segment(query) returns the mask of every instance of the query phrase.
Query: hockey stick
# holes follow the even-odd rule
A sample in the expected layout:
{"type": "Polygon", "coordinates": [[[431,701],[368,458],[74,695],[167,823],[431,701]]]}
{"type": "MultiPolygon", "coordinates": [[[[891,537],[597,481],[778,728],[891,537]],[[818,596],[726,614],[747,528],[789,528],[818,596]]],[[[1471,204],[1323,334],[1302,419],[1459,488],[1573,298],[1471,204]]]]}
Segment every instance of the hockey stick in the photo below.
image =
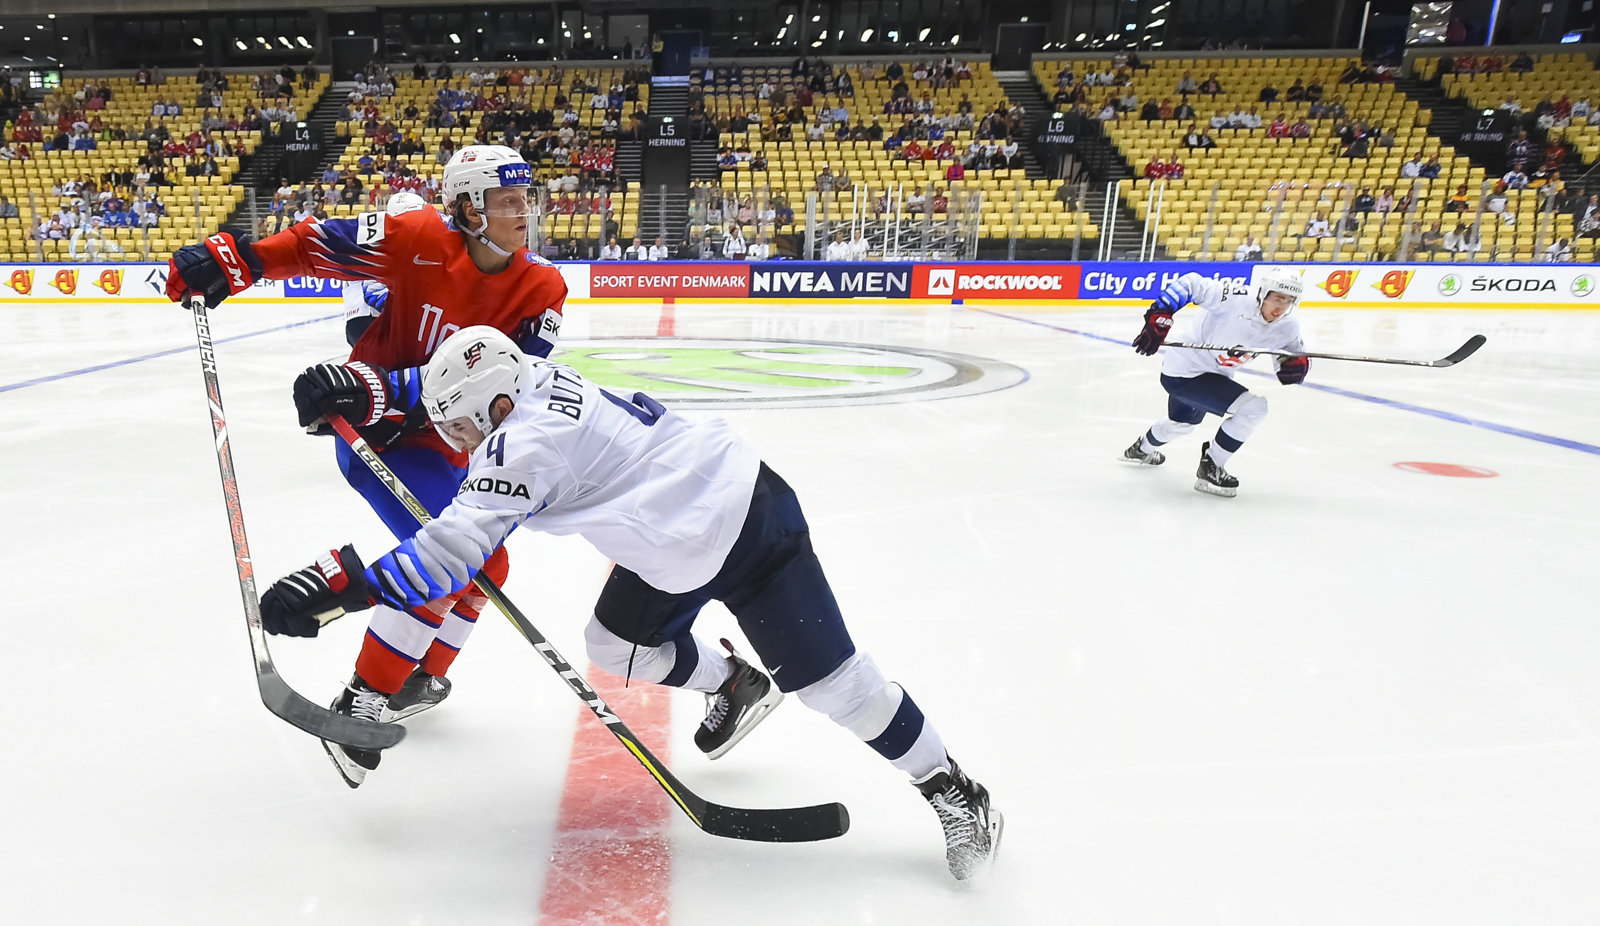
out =
{"type": "MultiPolygon", "coordinates": [[[[710,835],[750,841],[775,842],[806,842],[837,838],[849,829],[848,809],[839,803],[780,809],[744,809],[709,802],[690,791],[642,742],[489,578],[479,573],[474,582],[620,742],[636,758],[697,827],[710,835]]],[[[422,525],[433,519],[430,513],[362,437],[341,416],[328,416],[327,420],[352,450],[407,508],[422,525]]]]}
{"type": "Polygon", "coordinates": [[[1478,334],[1473,336],[1454,352],[1438,360],[1426,361],[1295,351],[1222,346],[1169,341],[1164,346],[1208,351],[1248,353],[1255,355],[1269,355],[1292,358],[1296,357],[1442,368],[1456,365],[1476,352],[1487,341],[1485,336],[1478,334]]]}
{"type": "Polygon", "coordinates": [[[316,705],[290,688],[277,672],[270,653],[262,623],[226,425],[205,298],[192,295],[186,300],[193,317],[208,399],[223,490],[258,686],[263,703],[274,715],[321,739],[358,749],[379,750],[397,745],[406,736],[404,727],[345,716],[316,705]]]}

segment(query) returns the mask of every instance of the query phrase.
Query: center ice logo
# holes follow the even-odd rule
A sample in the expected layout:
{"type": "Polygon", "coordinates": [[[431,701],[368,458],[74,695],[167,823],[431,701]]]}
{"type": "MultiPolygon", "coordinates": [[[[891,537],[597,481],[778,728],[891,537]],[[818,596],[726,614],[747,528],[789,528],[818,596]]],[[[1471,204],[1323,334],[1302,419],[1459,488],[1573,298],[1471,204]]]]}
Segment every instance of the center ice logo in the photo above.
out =
{"type": "Polygon", "coordinates": [[[693,339],[622,339],[563,341],[552,360],[574,367],[585,377],[619,395],[644,392],[672,408],[805,407],[878,404],[987,393],[1022,383],[1026,373],[1009,364],[972,356],[900,347],[819,342],[693,339]]]}

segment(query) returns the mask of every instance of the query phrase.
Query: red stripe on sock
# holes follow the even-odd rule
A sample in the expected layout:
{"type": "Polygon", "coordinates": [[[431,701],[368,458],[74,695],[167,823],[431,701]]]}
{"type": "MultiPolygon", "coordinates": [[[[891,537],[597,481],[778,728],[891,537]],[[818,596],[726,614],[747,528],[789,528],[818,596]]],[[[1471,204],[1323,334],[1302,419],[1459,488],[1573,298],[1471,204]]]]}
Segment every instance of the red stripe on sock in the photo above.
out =
{"type": "Polygon", "coordinates": [[[657,337],[675,337],[675,306],[673,297],[665,297],[661,313],[659,319],[657,337]]]}
{"type": "MultiPolygon", "coordinates": [[[[581,708],[559,812],[557,834],[541,900],[540,926],[592,926],[617,923],[669,926],[670,848],[668,833],[673,804],[659,786],[586,706],[581,708]]],[[[624,680],[590,666],[586,676],[597,692],[663,762],[669,762],[670,689],[635,683],[624,689],[624,680]]]]}

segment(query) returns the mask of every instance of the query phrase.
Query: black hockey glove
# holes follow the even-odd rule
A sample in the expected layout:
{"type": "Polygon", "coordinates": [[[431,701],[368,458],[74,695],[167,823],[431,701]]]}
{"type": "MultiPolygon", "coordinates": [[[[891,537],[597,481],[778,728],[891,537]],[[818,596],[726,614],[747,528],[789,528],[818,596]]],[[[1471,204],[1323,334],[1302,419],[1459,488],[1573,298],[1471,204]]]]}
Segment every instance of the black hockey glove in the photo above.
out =
{"type": "Polygon", "coordinates": [[[260,609],[264,629],[270,634],[309,637],[315,637],[322,626],[350,611],[364,610],[370,606],[364,566],[350,544],[327,553],[313,565],[297,571],[277,581],[261,596],[260,609]]]}
{"type": "Polygon", "coordinates": [[[253,251],[250,236],[224,228],[201,242],[181,248],[169,261],[166,295],[174,302],[181,302],[187,293],[203,294],[208,307],[213,308],[226,298],[248,288],[263,275],[263,266],[253,251]]]}
{"type": "Polygon", "coordinates": [[[329,415],[338,414],[357,428],[371,425],[382,419],[388,407],[387,372],[357,360],[342,364],[318,364],[307,368],[296,380],[293,386],[293,396],[300,425],[309,429],[317,425],[316,433],[332,433],[323,422],[329,415]]]}
{"type": "Polygon", "coordinates": [[[1154,355],[1165,340],[1171,328],[1174,310],[1169,310],[1157,302],[1145,313],[1145,323],[1143,328],[1131,343],[1137,353],[1148,356],[1154,355]]]}
{"type": "Polygon", "coordinates": [[[1310,365],[1310,358],[1306,357],[1282,358],[1277,371],[1277,377],[1282,384],[1287,385],[1301,384],[1308,375],[1310,365]]]}

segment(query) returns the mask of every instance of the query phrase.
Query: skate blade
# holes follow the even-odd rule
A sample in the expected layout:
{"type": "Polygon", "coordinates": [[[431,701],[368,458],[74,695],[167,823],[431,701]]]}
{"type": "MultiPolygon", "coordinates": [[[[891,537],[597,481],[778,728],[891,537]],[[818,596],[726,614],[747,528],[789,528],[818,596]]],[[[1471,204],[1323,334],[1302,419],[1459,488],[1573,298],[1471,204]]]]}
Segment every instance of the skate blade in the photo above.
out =
{"type": "Polygon", "coordinates": [[[783,700],[784,694],[774,683],[768,694],[751,707],[730,739],[719,747],[706,754],[712,761],[726,754],[746,736],[774,710],[783,700]]]}
{"type": "Polygon", "coordinates": [[[1158,466],[1165,462],[1165,457],[1155,459],[1137,460],[1124,455],[1117,458],[1120,462],[1132,465],[1148,467],[1151,466],[1158,466]]]}
{"type": "Polygon", "coordinates": [[[334,747],[326,741],[319,741],[345,783],[352,789],[358,788],[362,784],[367,770],[347,758],[341,761],[342,750],[337,754],[334,747]]]}
{"type": "Polygon", "coordinates": [[[442,703],[442,699],[438,701],[420,701],[396,711],[385,706],[380,716],[380,722],[388,723],[405,719],[437,706],[442,703]]]}
{"type": "Polygon", "coordinates": [[[1197,479],[1194,488],[1200,492],[1220,497],[1235,497],[1237,494],[1237,489],[1227,487],[1217,486],[1203,479],[1197,479]]]}

